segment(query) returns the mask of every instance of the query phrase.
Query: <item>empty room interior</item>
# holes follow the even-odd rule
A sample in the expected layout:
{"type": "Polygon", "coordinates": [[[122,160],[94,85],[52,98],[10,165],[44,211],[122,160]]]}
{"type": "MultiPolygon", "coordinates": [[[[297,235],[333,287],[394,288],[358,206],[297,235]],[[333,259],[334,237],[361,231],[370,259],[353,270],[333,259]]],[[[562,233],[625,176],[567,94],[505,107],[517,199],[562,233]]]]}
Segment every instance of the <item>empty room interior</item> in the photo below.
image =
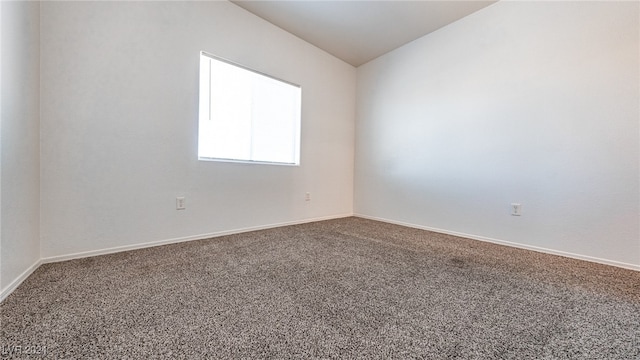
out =
{"type": "Polygon", "coordinates": [[[640,2],[625,1],[1,1],[0,348],[2,358],[243,358],[640,359],[640,2]]]}

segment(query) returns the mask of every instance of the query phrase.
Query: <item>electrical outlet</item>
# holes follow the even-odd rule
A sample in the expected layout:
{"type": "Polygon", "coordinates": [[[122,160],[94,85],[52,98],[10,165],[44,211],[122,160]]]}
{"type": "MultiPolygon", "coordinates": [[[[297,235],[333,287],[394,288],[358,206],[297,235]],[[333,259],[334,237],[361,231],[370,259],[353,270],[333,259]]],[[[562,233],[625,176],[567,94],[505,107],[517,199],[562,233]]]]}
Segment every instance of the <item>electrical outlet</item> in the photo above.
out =
{"type": "Polygon", "coordinates": [[[518,203],[511,203],[511,215],[514,216],[521,216],[522,214],[522,205],[518,203]]]}
{"type": "Polygon", "coordinates": [[[185,197],[177,197],[176,200],[176,210],[185,210],[186,208],[185,197]]]}
{"type": "Polygon", "coordinates": [[[309,202],[310,200],[311,202],[311,194],[308,192],[306,192],[305,195],[305,201],[309,202]]]}

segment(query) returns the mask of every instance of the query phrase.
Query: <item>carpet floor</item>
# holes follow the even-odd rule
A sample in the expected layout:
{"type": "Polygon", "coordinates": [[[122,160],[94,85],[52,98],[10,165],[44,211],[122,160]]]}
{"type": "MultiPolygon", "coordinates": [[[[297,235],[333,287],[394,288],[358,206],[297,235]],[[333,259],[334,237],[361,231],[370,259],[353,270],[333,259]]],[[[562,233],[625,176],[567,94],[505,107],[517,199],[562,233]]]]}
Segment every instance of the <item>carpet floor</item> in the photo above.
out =
{"type": "Polygon", "coordinates": [[[1,322],[0,342],[3,357],[27,358],[26,349],[46,351],[30,358],[83,359],[199,359],[288,359],[292,358],[393,359],[640,359],[640,272],[559,257],[353,217],[239,234],[43,265],[0,304],[1,322]]]}

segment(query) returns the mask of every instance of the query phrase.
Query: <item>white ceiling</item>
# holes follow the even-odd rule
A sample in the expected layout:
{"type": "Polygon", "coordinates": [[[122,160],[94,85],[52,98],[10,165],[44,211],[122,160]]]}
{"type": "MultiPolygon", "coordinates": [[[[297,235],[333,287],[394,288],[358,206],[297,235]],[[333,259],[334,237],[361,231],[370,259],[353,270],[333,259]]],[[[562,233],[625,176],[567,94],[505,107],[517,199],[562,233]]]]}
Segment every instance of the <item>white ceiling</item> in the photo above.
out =
{"type": "Polygon", "coordinates": [[[276,25],[354,66],[358,66],[489,5],[497,1],[473,0],[469,1],[461,0],[435,1],[429,0],[415,1],[393,0],[356,0],[344,1],[290,0],[286,1],[260,0],[230,0],[235,4],[276,25]]]}

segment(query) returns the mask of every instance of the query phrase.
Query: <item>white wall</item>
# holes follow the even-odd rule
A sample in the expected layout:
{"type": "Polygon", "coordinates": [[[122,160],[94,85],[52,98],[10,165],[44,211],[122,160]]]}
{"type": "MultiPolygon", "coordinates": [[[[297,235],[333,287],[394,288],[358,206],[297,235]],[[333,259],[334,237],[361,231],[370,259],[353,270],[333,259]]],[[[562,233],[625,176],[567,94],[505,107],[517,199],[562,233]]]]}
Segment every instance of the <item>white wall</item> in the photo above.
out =
{"type": "Polygon", "coordinates": [[[17,285],[19,281],[28,275],[40,258],[39,225],[39,197],[40,191],[39,166],[39,4],[35,2],[13,2],[1,1],[0,5],[1,9],[1,116],[1,173],[0,260],[0,289],[2,293],[17,285]]]}
{"type": "Polygon", "coordinates": [[[358,68],[356,140],[355,213],[430,228],[554,251],[640,269],[639,102],[639,4],[635,2],[499,2],[358,68]],[[523,217],[510,216],[510,202],[523,203],[523,217]]]}
{"type": "Polygon", "coordinates": [[[355,211],[362,215],[588,257],[620,265],[640,266],[639,132],[638,3],[501,2],[358,68],[358,94],[355,98],[356,72],[354,68],[227,2],[1,2],[2,23],[2,126],[0,288],[5,296],[42,258],[49,259],[147,243],[348,214],[352,213],[355,183],[355,211]],[[301,167],[247,165],[196,161],[198,52],[203,49],[303,86],[303,145],[301,167]],[[508,215],[510,202],[524,203],[523,217],[508,215]],[[187,196],[187,211],[175,211],[175,196],[187,196]],[[357,110],[355,182],[353,117],[357,110]],[[313,193],[311,203],[303,202],[306,191],[313,193]]]}
{"type": "Polygon", "coordinates": [[[47,258],[125,246],[319,218],[352,214],[355,93],[355,68],[228,2],[43,2],[41,6],[42,214],[42,257],[47,258]],[[303,108],[301,167],[204,162],[197,160],[197,101],[199,53],[201,49],[302,86],[303,108]],[[175,211],[175,196],[186,196],[187,211],[175,211]],[[304,202],[305,191],[312,194],[312,202],[304,202]]]}

